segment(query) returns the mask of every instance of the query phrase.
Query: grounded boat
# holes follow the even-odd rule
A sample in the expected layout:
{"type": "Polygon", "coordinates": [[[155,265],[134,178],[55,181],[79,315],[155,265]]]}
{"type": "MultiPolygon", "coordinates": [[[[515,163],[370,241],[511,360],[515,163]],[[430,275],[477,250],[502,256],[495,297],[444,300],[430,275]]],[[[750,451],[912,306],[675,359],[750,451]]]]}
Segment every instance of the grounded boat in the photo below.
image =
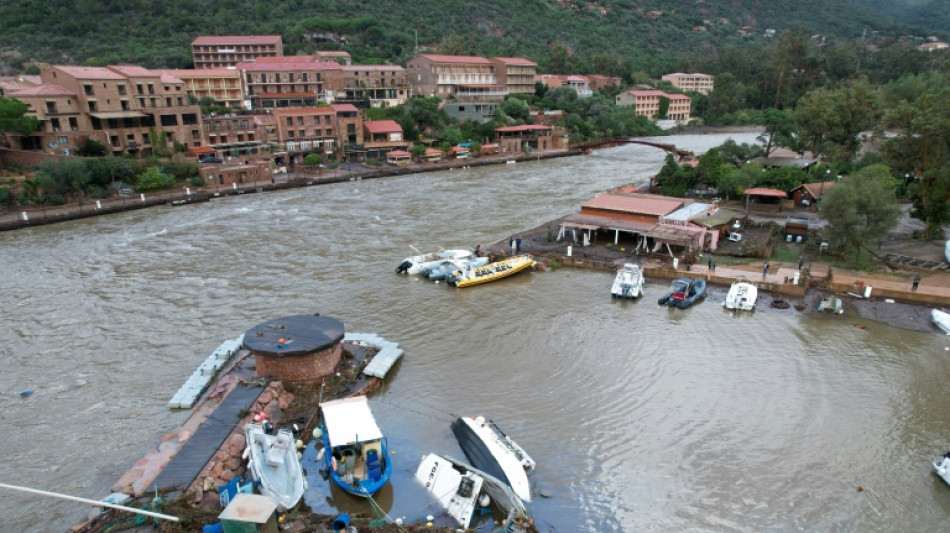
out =
{"type": "Polygon", "coordinates": [[[487,507],[492,501],[507,514],[507,522],[519,532],[518,525],[528,518],[528,512],[524,504],[508,485],[490,474],[451,457],[428,454],[423,457],[417,470],[415,476],[440,503],[450,516],[458,522],[459,527],[470,528],[476,507],[487,507]]]}
{"type": "Polygon", "coordinates": [[[683,278],[679,278],[674,280],[671,284],[668,294],[662,297],[658,301],[658,305],[671,305],[681,309],[687,308],[705,295],[706,289],[706,285],[705,280],[701,279],[683,278]]]}
{"type": "Polygon", "coordinates": [[[643,277],[640,269],[637,265],[630,263],[625,263],[622,268],[618,270],[611,290],[611,296],[618,298],[637,298],[642,294],[643,282],[643,277]]]}
{"type": "Polygon", "coordinates": [[[945,250],[945,257],[948,262],[950,262],[950,241],[949,239],[946,243],[945,250]]]}
{"type": "Polygon", "coordinates": [[[842,303],[840,299],[834,296],[830,296],[822,300],[817,307],[818,310],[823,312],[835,314],[841,314],[844,312],[842,303]]]}
{"type": "Polygon", "coordinates": [[[531,501],[530,487],[527,473],[534,469],[535,461],[493,422],[480,417],[459,417],[451,426],[460,446],[471,464],[509,485],[518,497],[527,502],[531,501]]]}
{"type": "Polygon", "coordinates": [[[456,271],[480,267],[488,264],[488,257],[473,257],[473,258],[458,260],[447,260],[437,264],[429,268],[424,269],[422,273],[430,280],[439,280],[444,279],[456,271]]]}
{"type": "Polygon", "coordinates": [[[458,249],[450,250],[439,250],[406,258],[396,268],[396,273],[419,274],[423,268],[435,265],[445,260],[460,259],[468,258],[473,256],[473,252],[469,250],[458,249]]]}
{"type": "Polygon", "coordinates": [[[934,309],[931,313],[931,317],[933,322],[944,332],[948,335],[950,335],[950,313],[949,313],[934,309]]]}
{"type": "Polygon", "coordinates": [[[351,494],[364,497],[377,493],[390,479],[392,472],[392,466],[389,456],[387,442],[375,421],[365,396],[359,396],[321,403],[322,414],[322,438],[324,446],[324,460],[331,479],[338,487],[351,494]]]}
{"type": "Polygon", "coordinates": [[[933,465],[936,473],[944,482],[950,485],[950,451],[940,458],[933,461],[933,465]]]}
{"type": "Polygon", "coordinates": [[[507,277],[534,266],[535,262],[530,256],[526,255],[515,256],[480,267],[457,271],[446,279],[448,282],[461,288],[493,281],[507,277]]]}
{"type": "Polygon", "coordinates": [[[726,309],[735,310],[753,310],[757,299],[757,289],[756,284],[739,279],[732,284],[728,292],[723,305],[726,309]]]}
{"type": "Polygon", "coordinates": [[[258,488],[259,492],[274,501],[281,512],[292,509],[300,500],[306,487],[304,476],[298,457],[292,432],[282,429],[275,435],[268,434],[260,424],[248,423],[244,428],[247,448],[249,452],[249,460],[247,469],[258,488]]]}

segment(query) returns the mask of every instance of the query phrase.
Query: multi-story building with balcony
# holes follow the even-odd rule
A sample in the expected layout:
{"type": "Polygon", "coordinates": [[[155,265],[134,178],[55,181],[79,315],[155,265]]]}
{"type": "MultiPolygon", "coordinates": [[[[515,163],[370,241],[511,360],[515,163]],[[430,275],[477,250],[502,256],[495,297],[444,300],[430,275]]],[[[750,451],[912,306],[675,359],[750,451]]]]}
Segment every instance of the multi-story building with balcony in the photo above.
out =
{"type": "Polygon", "coordinates": [[[333,62],[314,61],[310,56],[285,56],[277,58],[262,58],[253,62],[241,63],[238,67],[241,73],[245,96],[250,102],[251,107],[255,109],[262,108],[313,107],[319,102],[331,102],[335,92],[344,86],[344,76],[341,66],[333,62]]]}
{"type": "Polygon", "coordinates": [[[537,74],[537,64],[529,60],[522,58],[512,58],[494,57],[489,59],[494,67],[496,79],[499,84],[505,88],[507,94],[534,94],[535,90],[535,77],[537,74]]]}
{"type": "Polygon", "coordinates": [[[579,98],[587,98],[593,95],[593,91],[589,86],[587,77],[579,75],[568,75],[542,74],[535,77],[536,82],[541,83],[551,89],[565,87],[574,90],[577,94],[579,98]]]}
{"type": "Polygon", "coordinates": [[[386,154],[394,150],[400,150],[404,151],[408,150],[410,143],[404,139],[402,127],[396,122],[392,120],[380,120],[376,121],[363,121],[364,135],[364,143],[366,156],[382,161],[386,159],[386,154]]]}
{"type": "Polygon", "coordinates": [[[206,145],[212,148],[217,155],[227,157],[235,157],[258,153],[266,142],[266,135],[262,125],[255,119],[257,115],[245,114],[228,114],[224,115],[203,115],[203,127],[206,145]]]}
{"type": "Polygon", "coordinates": [[[692,91],[707,94],[714,90],[714,76],[708,74],[696,73],[674,73],[664,75],[660,78],[665,81],[669,81],[674,87],[683,91],[692,91]]]}
{"type": "Polygon", "coordinates": [[[17,91],[10,95],[29,105],[31,114],[40,119],[42,128],[35,135],[18,137],[19,148],[59,155],[73,152],[86,138],[99,142],[117,155],[150,156],[156,149],[170,151],[176,142],[189,147],[199,146],[203,143],[199,106],[188,105],[183,80],[136,66],[122,65],[105,67],[52,66],[40,75],[43,84],[32,89],[17,91]]]}
{"type": "Polygon", "coordinates": [[[288,163],[292,165],[302,163],[304,157],[311,153],[318,153],[328,159],[335,158],[338,150],[337,145],[338,133],[336,115],[336,111],[328,105],[322,107],[279,109],[273,111],[277,131],[278,141],[285,146],[288,158],[288,163]]]}
{"type": "Polygon", "coordinates": [[[282,38],[278,35],[261,35],[259,36],[201,36],[195,39],[191,44],[194,65],[196,69],[235,67],[240,63],[252,61],[260,57],[268,57],[283,56],[282,38]]]}
{"type": "Polygon", "coordinates": [[[186,93],[198,100],[205,98],[212,98],[218,104],[235,109],[242,108],[243,96],[240,72],[236,69],[228,68],[208,68],[206,69],[177,69],[160,71],[182,80],[184,84],[186,93]]]}
{"type": "Polygon", "coordinates": [[[669,104],[666,115],[666,119],[686,122],[690,121],[691,100],[688,96],[681,94],[671,94],[658,90],[628,90],[616,96],[616,102],[618,106],[635,106],[635,115],[644,116],[654,120],[660,113],[661,99],[665,98],[669,100],[669,104]]]}
{"type": "Polygon", "coordinates": [[[334,101],[351,103],[359,107],[387,107],[405,103],[412,94],[412,89],[409,84],[407,72],[403,67],[396,65],[345,65],[341,68],[343,75],[343,87],[335,91],[334,101]]]}
{"type": "Polygon", "coordinates": [[[409,82],[415,94],[426,96],[437,96],[443,99],[455,99],[468,102],[485,101],[502,101],[506,95],[506,88],[498,84],[493,63],[484,57],[423,54],[411,59],[408,63],[409,82]]]}
{"type": "Polygon", "coordinates": [[[350,54],[344,51],[315,51],[311,56],[315,61],[334,62],[343,65],[350,65],[352,61],[350,54]]]}

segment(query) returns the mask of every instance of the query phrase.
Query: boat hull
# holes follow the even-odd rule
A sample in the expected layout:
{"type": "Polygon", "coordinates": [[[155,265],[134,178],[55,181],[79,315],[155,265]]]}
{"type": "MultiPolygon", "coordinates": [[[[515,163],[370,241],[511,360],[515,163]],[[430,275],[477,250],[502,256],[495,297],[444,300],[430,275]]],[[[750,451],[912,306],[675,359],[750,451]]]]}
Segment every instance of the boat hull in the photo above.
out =
{"type": "Polygon", "coordinates": [[[942,457],[933,461],[932,463],[936,474],[946,483],[950,486],[950,453],[947,453],[942,457]]]}
{"type": "Polygon", "coordinates": [[[736,282],[731,286],[724,303],[724,308],[732,310],[753,310],[757,299],[757,287],[751,283],[743,282],[736,282]]]}
{"type": "Polygon", "coordinates": [[[706,290],[706,284],[704,279],[678,278],[671,285],[670,292],[658,300],[658,304],[672,306],[682,309],[686,309],[705,296],[706,290]]]}
{"type": "Polygon", "coordinates": [[[458,249],[452,250],[444,250],[408,257],[401,262],[395,269],[396,273],[413,275],[419,274],[425,269],[429,267],[433,267],[446,260],[459,260],[469,258],[473,256],[473,252],[469,250],[458,249]]]}
{"type": "Polygon", "coordinates": [[[324,462],[330,478],[335,485],[342,490],[352,495],[365,498],[377,493],[389,482],[392,472],[392,464],[388,457],[388,446],[385,438],[379,441],[380,457],[384,464],[378,480],[367,479],[360,479],[346,472],[345,467],[341,468],[344,459],[337,460],[331,449],[327,430],[323,426],[323,442],[325,451],[324,456],[324,462]]]}
{"type": "Polygon", "coordinates": [[[532,467],[534,463],[529,456],[525,462],[526,454],[520,453],[504,443],[495,431],[480,419],[461,417],[455,420],[451,427],[465,455],[473,466],[482,470],[510,486],[517,496],[527,503],[531,501],[530,485],[527,476],[526,463],[532,467]]]}
{"type": "Polygon", "coordinates": [[[950,335],[950,314],[939,310],[934,309],[931,313],[931,317],[934,324],[938,326],[942,331],[948,335],[950,335]]]}
{"type": "Polygon", "coordinates": [[[642,294],[643,278],[639,268],[632,264],[626,264],[623,268],[618,271],[611,289],[611,295],[616,298],[636,299],[642,294]]]}
{"type": "Polygon", "coordinates": [[[516,256],[507,259],[469,270],[456,272],[456,274],[449,278],[449,282],[461,288],[472,286],[502,279],[513,275],[534,266],[535,262],[530,256],[516,256]]]}
{"type": "Polygon", "coordinates": [[[246,424],[245,429],[245,437],[249,452],[249,462],[248,469],[252,478],[259,486],[259,492],[274,501],[281,512],[291,509],[300,501],[305,489],[304,475],[298,459],[293,437],[290,432],[282,431],[275,435],[267,435],[259,424],[246,424]]]}

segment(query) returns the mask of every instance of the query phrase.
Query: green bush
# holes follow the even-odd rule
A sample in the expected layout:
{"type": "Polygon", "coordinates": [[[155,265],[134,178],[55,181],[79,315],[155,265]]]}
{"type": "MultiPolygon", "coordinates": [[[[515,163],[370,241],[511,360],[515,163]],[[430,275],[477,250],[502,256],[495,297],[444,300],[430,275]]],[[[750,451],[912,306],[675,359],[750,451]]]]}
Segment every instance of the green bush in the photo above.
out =
{"type": "Polygon", "coordinates": [[[206,185],[205,180],[200,176],[195,176],[190,179],[190,181],[191,185],[195,187],[201,187],[206,185]]]}
{"type": "Polygon", "coordinates": [[[147,169],[137,177],[135,191],[143,192],[156,190],[167,189],[174,185],[174,179],[169,175],[164,173],[157,167],[152,166],[147,169]]]}
{"type": "Polygon", "coordinates": [[[47,196],[47,202],[49,205],[58,206],[64,205],[66,202],[65,198],[62,195],[54,193],[47,196]]]}

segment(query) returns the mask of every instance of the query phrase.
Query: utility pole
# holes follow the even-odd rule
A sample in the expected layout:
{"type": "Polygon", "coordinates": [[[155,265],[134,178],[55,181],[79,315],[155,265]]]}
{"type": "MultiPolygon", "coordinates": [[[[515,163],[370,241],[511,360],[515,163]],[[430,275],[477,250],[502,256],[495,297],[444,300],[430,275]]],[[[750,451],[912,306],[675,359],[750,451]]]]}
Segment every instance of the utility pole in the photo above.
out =
{"type": "Polygon", "coordinates": [[[414,29],[415,42],[414,51],[416,53],[418,53],[418,30],[416,29],[414,29]]]}

